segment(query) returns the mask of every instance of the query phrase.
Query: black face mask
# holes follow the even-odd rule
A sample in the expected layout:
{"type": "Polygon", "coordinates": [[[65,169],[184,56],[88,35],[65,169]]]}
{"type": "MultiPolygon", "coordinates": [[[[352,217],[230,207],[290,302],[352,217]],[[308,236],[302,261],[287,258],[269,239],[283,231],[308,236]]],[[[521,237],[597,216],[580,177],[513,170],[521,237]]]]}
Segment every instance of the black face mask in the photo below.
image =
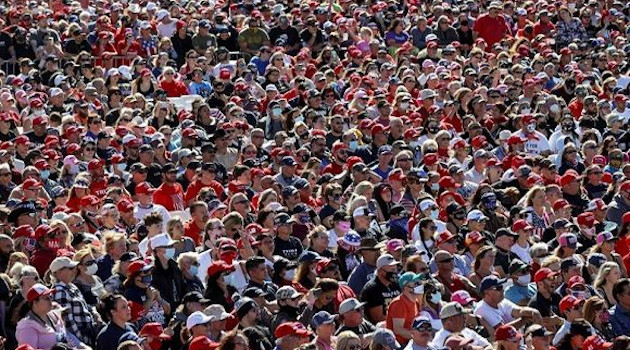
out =
{"type": "Polygon", "coordinates": [[[386,272],[386,279],[391,282],[394,283],[395,283],[398,281],[399,275],[397,272],[386,272]]]}
{"type": "Polygon", "coordinates": [[[573,132],[575,128],[575,125],[573,124],[563,124],[562,126],[562,130],[566,132],[573,132]]]}
{"type": "Polygon", "coordinates": [[[453,217],[458,220],[462,220],[466,218],[466,212],[464,211],[460,211],[453,213],[453,217]]]}

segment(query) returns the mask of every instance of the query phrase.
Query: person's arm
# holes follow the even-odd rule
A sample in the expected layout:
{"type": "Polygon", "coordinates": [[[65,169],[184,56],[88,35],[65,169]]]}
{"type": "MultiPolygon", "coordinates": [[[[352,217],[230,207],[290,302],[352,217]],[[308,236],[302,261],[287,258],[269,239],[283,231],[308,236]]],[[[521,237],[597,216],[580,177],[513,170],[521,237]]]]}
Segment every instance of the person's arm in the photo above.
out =
{"type": "Polygon", "coordinates": [[[385,321],[386,317],[386,316],[383,312],[383,307],[382,305],[379,305],[372,307],[367,310],[369,315],[371,319],[377,322],[385,321]]]}
{"type": "Polygon", "coordinates": [[[397,335],[407,339],[411,339],[412,335],[410,330],[405,328],[404,326],[405,320],[404,318],[394,318],[393,320],[392,318],[393,332],[397,335]]]}
{"type": "Polygon", "coordinates": [[[513,310],[512,312],[512,316],[516,318],[520,318],[531,319],[534,323],[538,324],[542,324],[542,317],[539,310],[529,307],[516,306],[513,310]]]}

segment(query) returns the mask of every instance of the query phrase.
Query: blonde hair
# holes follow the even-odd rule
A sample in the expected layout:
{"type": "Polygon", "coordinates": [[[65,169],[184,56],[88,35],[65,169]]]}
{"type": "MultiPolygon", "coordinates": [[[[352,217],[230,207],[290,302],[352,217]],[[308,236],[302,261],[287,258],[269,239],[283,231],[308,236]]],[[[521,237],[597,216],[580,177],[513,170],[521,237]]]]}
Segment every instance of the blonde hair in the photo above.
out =
{"type": "Polygon", "coordinates": [[[345,350],[348,348],[348,344],[350,340],[358,340],[360,343],[360,338],[357,334],[352,331],[347,330],[340,333],[337,337],[337,345],[336,349],[339,350],[345,350]]]}
{"type": "Polygon", "coordinates": [[[184,252],[186,253],[182,253],[178,256],[177,261],[178,266],[180,266],[184,261],[189,260],[193,262],[197,262],[198,258],[198,254],[195,252],[184,252]]]}
{"type": "Polygon", "coordinates": [[[599,288],[603,286],[605,284],[606,280],[606,279],[610,273],[614,268],[620,269],[619,265],[615,262],[606,262],[600,266],[597,276],[596,276],[594,284],[595,288],[599,288]]]}
{"type": "Polygon", "coordinates": [[[605,300],[597,296],[593,296],[585,301],[583,308],[583,316],[586,321],[590,323],[594,322],[596,310],[597,311],[601,310],[601,307],[605,307],[605,300]]]}
{"type": "Polygon", "coordinates": [[[365,196],[366,191],[370,190],[374,190],[374,186],[371,182],[367,181],[362,181],[358,184],[357,184],[353,192],[354,195],[359,196],[365,196]]]}

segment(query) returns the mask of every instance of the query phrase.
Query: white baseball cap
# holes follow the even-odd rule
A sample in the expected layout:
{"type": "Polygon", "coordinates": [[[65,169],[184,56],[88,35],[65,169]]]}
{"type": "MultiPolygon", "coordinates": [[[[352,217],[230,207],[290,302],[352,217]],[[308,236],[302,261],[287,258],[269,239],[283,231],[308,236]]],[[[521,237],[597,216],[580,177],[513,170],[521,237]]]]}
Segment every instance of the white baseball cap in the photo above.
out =
{"type": "Polygon", "coordinates": [[[52,273],[54,273],[64,268],[72,268],[76,267],[79,263],[79,262],[71,260],[70,258],[66,257],[59,257],[54,259],[50,266],[50,269],[52,273]]]}
{"type": "Polygon", "coordinates": [[[208,323],[212,321],[212,317],[205,315],[203,312],[199,311],[195,311],[189,316],[188,317],[186,321],[186,329],[191,330],[194,326],[208,323]]]}
{"type": "Polygon", "coordinates": [[[151,248],[168,247],[172,246],[176,243],[173,239],[172,241],[171,237],[166,233],[155,236],[151,240],[151,248]]]}

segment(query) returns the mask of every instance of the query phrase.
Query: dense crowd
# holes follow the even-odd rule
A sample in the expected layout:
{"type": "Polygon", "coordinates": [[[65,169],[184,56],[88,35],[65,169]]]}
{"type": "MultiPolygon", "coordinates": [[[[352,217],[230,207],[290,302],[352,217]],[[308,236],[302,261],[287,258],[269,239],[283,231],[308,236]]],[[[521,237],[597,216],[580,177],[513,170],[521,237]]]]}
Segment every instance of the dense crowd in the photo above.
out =
{"type": "Polygon", "coordinates": [[[0,4],[0,349],[39,350],[233,350],[630,350],[630,42],[630,3],[613,0],[510,1],[326,0],[195,0],[154,2],[145,0],[17,1],[0,4]]]}

